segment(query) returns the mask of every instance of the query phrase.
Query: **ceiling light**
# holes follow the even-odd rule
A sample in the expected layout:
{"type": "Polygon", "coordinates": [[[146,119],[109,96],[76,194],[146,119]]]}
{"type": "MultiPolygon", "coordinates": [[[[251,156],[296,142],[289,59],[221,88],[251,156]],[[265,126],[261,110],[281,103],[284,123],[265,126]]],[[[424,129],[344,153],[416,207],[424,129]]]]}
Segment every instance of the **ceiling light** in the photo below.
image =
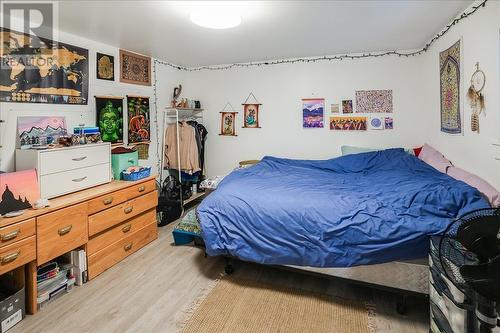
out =
{"type": "Polygon", "coordinates": [[[241,16],[235,11],[230,8],[225,8],[221,6],[212,6],[214,7],[207,8],[207,7],[195,10],[190,14],[190,18],[192,22],[202,27],[214,29],[226,29],[235,27],[241,24],[241,16]]]}

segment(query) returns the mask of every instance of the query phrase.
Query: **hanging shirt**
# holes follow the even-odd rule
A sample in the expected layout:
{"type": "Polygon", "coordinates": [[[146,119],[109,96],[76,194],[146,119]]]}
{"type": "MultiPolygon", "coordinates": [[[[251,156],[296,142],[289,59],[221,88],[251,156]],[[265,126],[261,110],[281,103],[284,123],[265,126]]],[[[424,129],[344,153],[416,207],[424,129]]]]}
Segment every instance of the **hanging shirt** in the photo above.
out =
{"type": "Polygon", "coordinates": [[[180,164],[178,161],[177,150],[177,128],[175,124],[168,127],[165,133],[164,165],[168,168],[173,169],[180,169],[185,172],[190,173],[196,172],[201,170],[200,165],[198,148],[195,136],[195,128],[183,122],[178,125],[179,131],[180,164]]]}

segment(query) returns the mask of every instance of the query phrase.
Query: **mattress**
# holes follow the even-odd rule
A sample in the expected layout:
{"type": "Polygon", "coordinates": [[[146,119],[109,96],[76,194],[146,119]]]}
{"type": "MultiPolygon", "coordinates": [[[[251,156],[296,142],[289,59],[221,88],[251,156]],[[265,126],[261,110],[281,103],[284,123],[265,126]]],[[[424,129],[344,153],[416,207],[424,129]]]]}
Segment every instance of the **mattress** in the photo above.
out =
{"type": "Polygon", "coordinates": [[[418,259],[403,261],[395,261],[386,263],[370,265],[366,265],[344,268],[326,268],[303,266],[298,266],[290,265],[286,266],[294,269],[303,270],[330,276],[343,278],[377,285],[385,287],[389,287],[424,294],[429,294],[429,270],[427,258],[418,259]]]}

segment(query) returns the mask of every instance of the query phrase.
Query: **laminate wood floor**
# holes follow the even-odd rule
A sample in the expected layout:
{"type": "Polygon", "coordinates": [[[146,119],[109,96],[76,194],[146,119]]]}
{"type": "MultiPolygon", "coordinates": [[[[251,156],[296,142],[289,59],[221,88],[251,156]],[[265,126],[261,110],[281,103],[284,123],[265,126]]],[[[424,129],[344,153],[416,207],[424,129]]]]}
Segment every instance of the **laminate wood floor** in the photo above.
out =
{"type": "MultiPolygon", "coordinates": [[[[28,316],[8,333],[33,332],[142,332],[179,332],[179,322],[183,320],[194,302],[206,293],[223,272],[224,262],[221,258],[205,258],[203,250],[190,246],[174,246],[170,226],[160,228],[159,238],[155,241],[83,286],[75,288],[44,308],[33,316],[28,316]]],[[[351,299],[372,300],[377,306],[377,332],[382,333],[389,332],[402,333],[429,332],[429,319],[428,302],[423,298],[409,298],[409,312],[407,316],[398,315],[395,310],[396,295],[333,279],[325,279],[275,268],[245,263],[239,263],[234,274],[272,284],[288,285],[318,293],[325,293],[351,299]]]]}

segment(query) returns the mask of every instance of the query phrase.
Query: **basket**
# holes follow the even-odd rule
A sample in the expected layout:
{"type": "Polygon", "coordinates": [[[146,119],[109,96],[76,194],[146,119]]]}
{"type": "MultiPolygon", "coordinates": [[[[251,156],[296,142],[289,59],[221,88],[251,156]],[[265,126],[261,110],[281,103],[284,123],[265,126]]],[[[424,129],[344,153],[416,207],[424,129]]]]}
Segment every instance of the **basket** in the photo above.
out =
{"type": "Polygon", "coordinates": [[[128,173],[122,172],[121,175],[123,180],[128,181],[135,181],[149,177],[151,173],[151,167],[145,167],[145,168],[139,171],[128,173]]]}

